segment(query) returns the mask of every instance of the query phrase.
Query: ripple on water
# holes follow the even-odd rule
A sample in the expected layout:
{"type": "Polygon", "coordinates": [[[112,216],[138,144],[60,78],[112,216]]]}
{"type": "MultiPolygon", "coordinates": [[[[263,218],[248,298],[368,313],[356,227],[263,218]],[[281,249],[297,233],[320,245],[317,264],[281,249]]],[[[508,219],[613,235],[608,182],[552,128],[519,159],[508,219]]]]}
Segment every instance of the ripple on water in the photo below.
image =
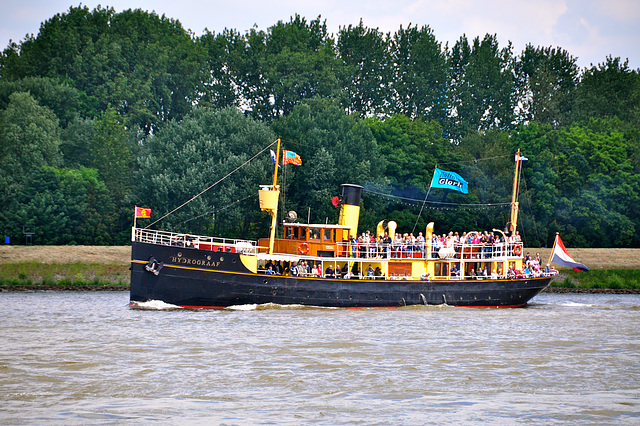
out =
{"type": "Polygon", "coordinates": [[[0,420],[4,423],[115,423],[134,422],[246,423],[390,423],[394,424],[447,423],[637,423],[640,374],[640,338],[637,334],[639,295],[539,295],[528,308],[503,310],[442,307],[410,307],[393,310],[346,310],[273,305],[245,306],[224,310],[187,310],[159,304],[141,309],[128,307],[128,295],[121,293],[0,293],[3,316],[2,346],[0,350],[0,420]]]}

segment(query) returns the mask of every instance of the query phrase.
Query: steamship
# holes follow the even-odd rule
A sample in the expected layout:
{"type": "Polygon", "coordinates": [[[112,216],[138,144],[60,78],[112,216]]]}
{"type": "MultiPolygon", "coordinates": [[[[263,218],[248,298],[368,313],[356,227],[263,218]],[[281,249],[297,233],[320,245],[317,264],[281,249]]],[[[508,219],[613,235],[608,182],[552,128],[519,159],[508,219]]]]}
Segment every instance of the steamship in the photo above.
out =
{"type": "MultiPolygon", "coordinates": [[[[357,236],[362,185],[343,184],[338,224],[304,224],[291,220],[277,221],[279,190],[276,165],[272,185],[265,185],[258,189],[260,208],[271,215],[270,236],[256,241],[219,238],[132,227],[132,242],[130,301],[132,305],[154,300],[186,308],[226,308],[231,306],[271,304],[347,308],[392,308],[413,305],[445,305],[469,307],[523,307],[536,295],[548,286],[553,277],[523,275],[523,248],[520,242],[509,242],[504,232],[500,243],[485,247],[463,242],[452,247],[435,248],[430,244],[435,223],[429,223],[424,231],[425,246],[398,246],[379,244],[362,245],[349,237],[357,236]],[[474,271],[491,270],[489,276],[476,276],[474,271]],[[281,238],[275,238],[277,226],[282,226],[281,238]],[[315,265],[311,273],[305,265],[315,265]]],[[[511,214],[510,231],[515,233],[518,213],[517,190],[520,162],[517,155],[511,214]]],[[[396,223],[381,221],[376,231],[379,241],[386,232],[393,237],[396,223]]]]}

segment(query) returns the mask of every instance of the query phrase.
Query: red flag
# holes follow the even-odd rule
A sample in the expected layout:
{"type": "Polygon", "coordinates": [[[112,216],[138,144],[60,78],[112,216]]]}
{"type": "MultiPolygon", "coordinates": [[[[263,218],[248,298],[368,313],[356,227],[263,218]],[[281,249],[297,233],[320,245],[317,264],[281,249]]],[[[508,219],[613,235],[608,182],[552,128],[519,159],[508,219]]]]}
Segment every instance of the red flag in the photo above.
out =
{"type": "Polygon", "coordinates": [[[147,219],[150,218],[151,214],[151,209],[149,208],[143,208],[136,206],[135,207],[135,217],[138,218],[143,218],[147,219]]]}

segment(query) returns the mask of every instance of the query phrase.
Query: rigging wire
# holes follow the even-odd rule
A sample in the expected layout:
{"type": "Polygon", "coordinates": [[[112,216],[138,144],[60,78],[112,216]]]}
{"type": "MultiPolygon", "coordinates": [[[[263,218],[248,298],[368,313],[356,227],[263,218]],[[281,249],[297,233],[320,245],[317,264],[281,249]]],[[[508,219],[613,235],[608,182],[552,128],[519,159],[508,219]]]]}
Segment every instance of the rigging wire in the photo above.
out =
{"type": "Polygon", "coordinates": [[[243,167],[272,146],[278,141],[276,140],[265,147],[260,151],[253,156],[235,169],[199,193],[190,199],[174,209],[164,215],[155,221],[148,225],[149,228],[158,222],[162,220],[196,199],[230,176],[243,167]]]}
{"type": "Polygon", "coordinates": [[[374,195],[396,199],[403,200],[401,201],[411,202],[415,204],[422,203],[426,204],[426,203],[445,206],[447,206],[476,207],[474,208],[491,207],[509,206],[512,204],[510,202],[506,203],[488,203],[484,204],[478,203],[453,203],[449,202],[427,201],[405,197],[382,193],[377,191],[369,190],[365,188],[363,191],[374,195]]]}
{"type": "Polygon", "coordinates": [[[218,212],[226,210],[226,209],[231,207],[250,198],[254,197],[258,197],[258,194],[252,194],[240,199],[236,200],[233,202],[229,204],[224,207],[212,210],[194,217],[193,217],[182,222],[179,224],[184,224],[193,220],[195,220],[205,216],[210,215],[217,211],[218,212]]]}
{"type": "Polygon", "coordinates": [[[464,160],[454,161],[442,163],[438,163],[439,166],[446,165],[454,164],[471,163],[477,164],[480,161],[486,161],[504,158],[511,157],[511,155],[502,155],[500,156],[488,157],[480,158],[476,158],[468,160],[464,160]]]}
{"type": "MultiPolygon", "coordinates": [[[[450,164],[474,163],[477,168],[478,164],[478,161],[486,161],[498,159],[507,158],[511,155],[501,155],[503,156],[498,156],[482,158],[475,158],[471,160],[462,160],[460,161],[436,164],[434,170],[435,175],[435,169],[439,166],[450,164]]],[[[416,221],[412,232],[415,232],[415,230],[419,221],[425,206],[431,189],[431,185],[430,185],[425,197],[424,201],[423,201],[421,209],[416,218],[416,221]]],[[[462,203],[457,205],[463,205],[462,203]]]]}
{"type": "Polygon", "coordinates": [[[526,181],[523,176],[522,180],[525,186],[525,193],[528,195],[524,198],[527,200],[527,203],[532,220],[537,239],[538,239],[539,244],[544,242],[540,241],[540,237],[535,219],[535,216],[533,215],[531,203],[529,195],[529,192],[526,183],[526,181]]]}
{"type": "MultiPolygon", "coordinates": [[[[412,233],[416,231],[415,230],[416,228],[423,211],[425,206],[427,202],[428,197],[431,189],[431,185],[430,185],[425,197],[424,201],[422,204],[420,211],[417,216],[416,219],[416,221],[413,228],[412,233]]],[[[435,168],[434,170],[434,176],[435,174],[435,168]]]]}

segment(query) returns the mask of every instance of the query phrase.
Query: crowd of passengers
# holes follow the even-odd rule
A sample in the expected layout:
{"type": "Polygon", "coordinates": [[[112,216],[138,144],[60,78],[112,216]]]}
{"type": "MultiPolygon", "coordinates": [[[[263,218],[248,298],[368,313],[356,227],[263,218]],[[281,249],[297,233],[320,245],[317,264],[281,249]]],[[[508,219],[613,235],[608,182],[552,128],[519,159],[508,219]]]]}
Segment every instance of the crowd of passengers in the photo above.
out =
{"type": "MultiPolygon", "coordinates": [[[[273,264],[270,260],[265,266],[266,274],[271,275],[277,275],[334,278],[348,279],[361,277],[361,272],[358,264],[354,263],[351,269],[348,268],[348,264],[345,263],[341,269],[334,270],[330,263],[324,272],[320,264],[303,260],[299,262],[285,262],[284,265],[278,261],[273,264]]],[[[523,262],[523,270],[516,270],[510,267],[507,271],[506,278],[526,278],[555,275],[559,273],[548,264],[542,269],[539,252],[533,258],[528,251],[523,262]]],[[[475,271],[472,267],[466,277],[471,278],[485,279],[489,278],[494,279],[499,279],[503,277],[494,269],[490,274],[486,267],[475,271]]],[[[370,264],[365,271],[364,277],[370,279],[379,279],[383,277],[380,267],[373,268],[370,264]]],[[[449,272],[451,277],[459,277],[461,274],[456,263],[454,264],[449,272]]],[[[398,276],[390,276],[389,279],[403,280],[410,279],[410,277],[397,275],[398,276]]],[[[426,273],[419,278],[422,280],[431,280],[430,274],[426,273]]]]}
{"type": "MultiPolygon", "coordinates": [[[[382,237],[378,238],[368,230],[356,238],[350,235],[350,256],[361,258],[399,258],[412,257],[414,253],[418,253],[420,257],[425,257],[427,244],[422,232],[416,236],[412,233],[396,233],[392,239],[386,231],[382,237]]],[[[472,249],[469,254],[474,258],[489,258],[502,255],[506,245],[507,255],[513,255],[515,246],[521,244],[521,238],[518,231],[506,238],[506,242],[499,234],[490,231],[482,232],[463,232],[461,236],[458,232],[440,235],[434,234],[430,242],[433,258],[439,257],[440,248],[448,248],[459,254],[464,245],[472,249]]]]}
{"type": "MultiPolygon", "coordinates": [[[[284,262],[284,264],[279,261],[274,262],[268,261],[265,266],[266,274],[271,275],[299,276],[310,277],[340,278],[347,279],[360,277],[361,273],[359,265],[355,262],[350,270],[346,262],[341,269],[334,270],[330,263],[324,272],[320,263],[308,262],[304,259],[299,262],[284,262]]],[[[375,278],[382,277],[382,272],[380,267],[373,268],[370,264],[365,271],[366,278],[375,278]]]]}
{"type": "Polygon", "coordinates": [[[536,253],[535,257],[532,257],[528,251],[523,261],[523,271],[514,271],[514,276],[518,276],[520,273],[526,277],[530,277],[551,276],[555,275],[559,272],[552,268],[548,262],[543,269],[539,253],[536,253]]]}
{"type": "MultiPolygon", "coordinates": [[[[523,261],[523,270],[517,270],[510,267],[507,271],[506,278],[529,278],[545,276],[552,276],[557,275],[558,271],[552,268],[548,262],[544,268],[541,267],[541,262],[539,253],[536,253],[536,257],[532,257],[528,251],[523,261]]],[[[467,275],[469,277],[498,279],[500,277],[495,268],[490,275],[485,265],[483,269],[476,271],[472,268],[467,275]]],[[[455,264],[451,271],[451,276],[459,276],[459,272],[455,264]]]]}

